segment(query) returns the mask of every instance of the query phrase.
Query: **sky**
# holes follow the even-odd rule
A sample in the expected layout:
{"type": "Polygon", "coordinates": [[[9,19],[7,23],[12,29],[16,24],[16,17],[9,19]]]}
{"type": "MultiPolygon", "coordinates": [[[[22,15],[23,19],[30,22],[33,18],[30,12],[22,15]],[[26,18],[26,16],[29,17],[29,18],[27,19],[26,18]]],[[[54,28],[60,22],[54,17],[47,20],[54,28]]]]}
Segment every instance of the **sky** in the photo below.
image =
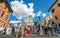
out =
{"type": "Polygon", "coordinates": [[[17,20],[22,21],[24,21],[25,17],[29,16],[28,17],[31,15],[33,18],[33,20],[31,21],[36,22],[38,19],[39,21],[38,17],[39,15],[42,21],[44,20],[46,16],[50,16],[52,14],[48,11],[49,9],[53,4],[56,0],[8,0],[8,2],[10,5],[13,11],[13,12],[10,16],[10,21],[19,21],[17,20]]]}

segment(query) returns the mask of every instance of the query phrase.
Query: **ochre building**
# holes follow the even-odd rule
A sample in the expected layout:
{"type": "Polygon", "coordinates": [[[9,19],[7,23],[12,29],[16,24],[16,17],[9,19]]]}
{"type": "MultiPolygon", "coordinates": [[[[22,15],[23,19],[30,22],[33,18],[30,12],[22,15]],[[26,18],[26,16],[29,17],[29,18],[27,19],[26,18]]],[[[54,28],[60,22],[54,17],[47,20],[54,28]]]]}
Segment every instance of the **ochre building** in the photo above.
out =
{"type": "Polygon", "coordinates": [[[0,0],[0,27],[7,26],[9,26],[9,21],[10,13],[12,13],[12,10],[7,1],[8,0],[0,0]]]}
{"type": "Polygon", "coordinates": [[[48,11],[50,11],[52,13],[53,21],[52,21],[54,25],[55,22],[55,24],[60,26],[60,0],[55,0],[55,2],[50,8],[48,11]]]}

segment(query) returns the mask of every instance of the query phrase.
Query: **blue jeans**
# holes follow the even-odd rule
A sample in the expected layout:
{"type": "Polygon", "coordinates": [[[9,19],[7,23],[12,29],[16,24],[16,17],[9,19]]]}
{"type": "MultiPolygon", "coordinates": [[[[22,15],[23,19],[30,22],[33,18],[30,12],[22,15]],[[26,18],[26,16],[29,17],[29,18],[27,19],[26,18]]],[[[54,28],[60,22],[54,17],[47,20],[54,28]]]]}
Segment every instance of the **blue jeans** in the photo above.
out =
{"type": "Polygon", "coordinates": [[[60,34],[60,28],[58,28],[58,34],[60,34]]]}
{"type": "Polygon", "coordinates": [[[48,27],[48,29],[53,36],[52,30],[52,27],[48,27]]]}

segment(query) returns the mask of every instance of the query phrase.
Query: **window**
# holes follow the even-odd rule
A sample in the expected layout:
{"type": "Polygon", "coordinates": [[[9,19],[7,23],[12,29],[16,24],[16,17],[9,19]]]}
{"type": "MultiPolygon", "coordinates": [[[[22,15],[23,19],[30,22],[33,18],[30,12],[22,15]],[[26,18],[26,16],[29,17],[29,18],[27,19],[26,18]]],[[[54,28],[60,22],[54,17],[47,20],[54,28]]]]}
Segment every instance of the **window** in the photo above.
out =
{"type": "Polygon", "coordinates": [[[50,11],[53,13],[56,11],[53,9],[50,11]]]}
{"type": "Polygon", "coordinates": [[[58,27],[60,28],[60,23],[58,23],[58,27]]]}
{"type": "Polygon", "coordinates": [[[60,7],[60,3],[58,3],[58,7],[60,7]]]}
{"type": "Polygon", "coordinates": [[[4,10],[1,15],[2,18],[4,14],[4,10]]]}
{"type": "Polygon", "coordinates": [[[58,18],[56,15],[55,17],[56,21],[58,18]]]}
{"type": "Polygon", "coordinates": [[[5,27],[5,24],[2,26],[5,27]]]}
{"type": "Polygon", "coordinates": [[[52,21],[52,24],[54,24],[54,21],[52,21]]]}
{"type": "Polygon", "coordinates": [[[5,19],[6,17],[6,21],[8,19],[8,15],[6,15],[5,19]]]}

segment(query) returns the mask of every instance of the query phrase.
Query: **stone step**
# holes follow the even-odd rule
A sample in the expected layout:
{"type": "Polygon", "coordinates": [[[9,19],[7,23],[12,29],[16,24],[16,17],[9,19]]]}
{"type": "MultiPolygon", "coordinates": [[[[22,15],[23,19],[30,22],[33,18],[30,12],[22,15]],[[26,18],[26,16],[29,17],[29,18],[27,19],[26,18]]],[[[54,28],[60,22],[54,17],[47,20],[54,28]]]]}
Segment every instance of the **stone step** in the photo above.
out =
{"type": "MultiPolygon", "coordinates": [[[[42,36],[35,35],[31,36],[24,37],[26,38],[60,38],[60,37],[55,36],[51,37],[53,36],[42,36]]],[[[2,37],[4,36],[0,36],[0,38],[16,38],[16,37],[11,35],[10,37],[9,35],[7,36],[2,37]]]]}

